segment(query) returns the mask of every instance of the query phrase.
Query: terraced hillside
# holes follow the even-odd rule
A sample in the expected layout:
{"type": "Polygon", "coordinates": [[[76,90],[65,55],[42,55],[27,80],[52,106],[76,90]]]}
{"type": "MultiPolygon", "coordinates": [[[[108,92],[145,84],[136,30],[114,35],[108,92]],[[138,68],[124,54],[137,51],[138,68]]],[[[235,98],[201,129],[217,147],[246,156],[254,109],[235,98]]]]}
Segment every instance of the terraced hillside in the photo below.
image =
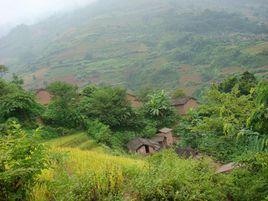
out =
{"type": "Polygon", "coordinates": [[[169,0],[165,1],[157,0],[99,0],[98,2],[85,8],[63,15],[58,15],[31,26],[22,25],[13,30],[10,34],[0,40],[0,63],[6,64],[12,71],[18,72],[25,78],[27,88],[39,88],[55,80],[61,80],[82,85],[89,83],[119,85],[134,91],[145,86],[149,86],[171,89],[179,87],[184,88],[188,94],[198,94],[201,88],[205,86],[213,80],[221,79],[228,74],[248,70],[253,72],[262,77],[268,77],[268,2],[264,0],[257,1],[243,0],[232,1],[228,0],[221,1],[209,0],[169,0]]]}

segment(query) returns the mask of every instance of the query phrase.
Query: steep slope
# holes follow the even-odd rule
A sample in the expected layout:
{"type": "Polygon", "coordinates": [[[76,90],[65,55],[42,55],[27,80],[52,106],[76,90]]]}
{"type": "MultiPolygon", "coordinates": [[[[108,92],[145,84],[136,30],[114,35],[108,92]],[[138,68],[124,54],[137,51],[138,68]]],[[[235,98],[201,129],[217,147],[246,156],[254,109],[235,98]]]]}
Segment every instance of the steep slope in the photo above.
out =
{"type": "Polygon", "coordinates": [[[199,0],[188,1],[184,0],[168,0],[164,1],[158,0],[101,0],[90,6],[64,15],[52,17],[38,24],[31,26],[22,25],[13,30],[10,34],[0,40],[0,63],[6,64],[13,70],[24,76],[28,87],[37,88],[57,79],[75,83],[79,85],[83,85],[88,83],[121,85],[133,90],[146,86],[151,86],[169,89],[181,86],[190,94],[196,92],[213,79],[219,79],[229,73],[246,70],[257,72],[261,76],[268,76],[268,36],[267,19],[268,3],[264,1],[258,1],[240,0],[233,2],[229,0],[222,1],[208,0],[203,1],[199,0]]]}

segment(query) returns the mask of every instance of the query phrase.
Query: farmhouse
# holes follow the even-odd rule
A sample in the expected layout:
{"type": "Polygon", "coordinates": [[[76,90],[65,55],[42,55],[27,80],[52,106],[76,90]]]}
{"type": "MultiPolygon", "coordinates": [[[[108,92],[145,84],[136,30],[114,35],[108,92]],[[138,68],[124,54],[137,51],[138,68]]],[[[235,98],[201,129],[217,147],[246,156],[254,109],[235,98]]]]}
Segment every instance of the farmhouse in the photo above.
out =
{"type": "Polygon", "coordinates": [[[167,138],[165,136],[161,136],[158,135],[154,136],[151,140],[159,144],[160,148],[163,149],[161,148],[166,148],[167,146],[167,138]]]}
{"type": "Polygon", "coordinates": [[[174,99],[172,103],[172,106],[176,108],[177,112],[181,115],[186,115],[189,111],[190,109],[194,109],[198,107],[198,102],[195,98],[191,97],[182,97],[180,98],[174,99]]]}
{"type": "Polygon", "coordinates": [[[137,97],[134,95],[128,92],[127,95],[127,100],[131,103],[132,107],[137,108],[141,107],[142,105],[141,101],[139,101],[137,97]]]}
{"type": "Polygon", "coordinates": [[[144,154],[144,155],[153,153],[159,150],[160,150],[160,145],[157,143],[151,140],[142,138],[136,138],[132,140],[127,144],[127,146],[128,150],[133,153],[137,153],[144,154]]]}
{"type": "Polygon", "coordinates": [[[52,98],[52,96],[47,90],[43,89],[38,89],[36,92],[37,102],[38,102],[43,105],[48,105],[50,102],[52,98]]]}
{"type": "Polygon", "coordinates": [[[160,132],[155,136],[164,137],[167,146],[171,146],[174,142],[173,136],[172,133],[172,129],[168,128],[164,128],[158,131],[160,132]]]}
{"type": "Polygon", "coordinates": [[[174,142],[172,133],[172,129],[166,128],[161,129],[157,135],[150,139],[138,138],[136,138],[130,141],[127,145],[128,150],[133,153],[148,154],[153,153],[160,150],[171,146],[174,142]]]}

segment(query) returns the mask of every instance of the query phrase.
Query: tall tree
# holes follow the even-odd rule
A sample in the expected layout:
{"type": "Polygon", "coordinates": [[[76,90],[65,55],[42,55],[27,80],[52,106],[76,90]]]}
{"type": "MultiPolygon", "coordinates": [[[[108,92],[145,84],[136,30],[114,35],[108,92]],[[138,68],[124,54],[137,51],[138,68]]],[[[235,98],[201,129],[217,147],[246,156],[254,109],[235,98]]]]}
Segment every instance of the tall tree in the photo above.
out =
{"type": "Polygon", "coordinates": [[[176,119],[174,110],[172,108],[170,99],[163,90],[162,91],[156,92],[153,94],[148,96],[148,101],[144,104],[145,115],[149,118],[156,121],[157,123],[157,127],[168,126],[172,125],[172,123],[174,123],[176,119]]]}
{"type": "Polygon", "coordinates": [[[85,96],[81,101],[80,106],[80,110],[82,114],[91,119],[97,119],[103,123],[110,126],[111,129],[118,129],[122,128],[131,127],[133,123],[132,121],[134,116],[135,116],[130,104],[127,100],[126,95],[126,91],[120,88],[102,87],[92,93],[90,97],[85,96]]]}
{"type": "Polygon", "coordinates": [[[46,88],[50,91],[49,92],[53,95],[53,97],[51,102],[46,109],[45,113],[43,115],[44,120],[50,125],[74,128],[80,125],[80,117],[76,110],[78,103],[78,96],[77,87],[67,83],[61,82],[55,82],[51,84],[46,88]]]}
{"type": "Polygon", "coordinates": [[[9,118],[14,117],[15,117],[24,122],[34,120],[34,118],[41,114],[42,108],[35,100],[34,96],[20,87],[13,83],[10,83],[3,80],[0,80],[0,120],[4,121],[9,118]]]}

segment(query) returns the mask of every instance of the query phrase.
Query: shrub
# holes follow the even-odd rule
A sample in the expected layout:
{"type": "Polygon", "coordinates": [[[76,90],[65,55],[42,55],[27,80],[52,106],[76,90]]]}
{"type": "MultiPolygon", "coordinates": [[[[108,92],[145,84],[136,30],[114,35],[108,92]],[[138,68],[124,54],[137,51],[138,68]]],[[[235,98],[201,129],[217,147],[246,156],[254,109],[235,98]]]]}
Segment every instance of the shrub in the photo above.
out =
{"type": "Polygon", "coordinates": [[[14,93],[8,93],[2,96],[0,96],[0,121],[5,121],[9,118],[15,117],[21,121],[22,122],[33,122],[38,115],[40,115],[43,109],[42,106],[37,103],[36,102],[34,98],[30,93],[26,92],[21,89],[21,91],[14,93]]]}
{"type": "Polygon", "coordinates": [[[94,139],[99,143],[103,143],[110,146],[111,144],[111,133],[112,135],[110,128],[109,130],[109,126],[106,125],[97,120],[93,121],[88,121],[87,126],[87,131],[88,135],[94,139]]]}
{"type": "Polygon", "coordinates": [[[236,161],[240,164],[240,168],[237,168],[232,174],[233,185],[230,192],[234,200],[266,200],[268,197],[268,153],[247,153],[242,156],[236,161]]]}
{"type": "Polygon", "coordinates": [[[25,200],[27,196],[27,190],[31,188],[35,184],[36,178],[47,165],[46,151],[43,145],[38,142],[34,137],[27,138],[25,133],[21,129],[19,124],[9,121],[11,122],[7,122],[6,129],[1,131],[0,138],[0,197],[4,200],[25,200]]]}
{"type": "Polygon", "coordinates": [[[52,139],[58,137],[59,137],[59,133],[53,128],[48,126],[42,126],[36,129],[36,133],[43,139],[52,139]]]}
{"type": "Polygon", "coordinates": [[[165,127],[173,125],[176,119],[176,116],[174,111],[171,106],[171,103],[169,98],[165,93],[164,91],[159,91],[161,92],[157,92],[151,95],[149,95],[149,99],[145,104],[143,109],[145,114],[148,118],[157,122],[157,127],[159,128],[165,126],[165,127]]]}
{"type": "Polygon", "coordinates": [[[77,87],[63,82],[54,82],[48,86],[48,90],[53,94],[53,96],[52,100],[46,109],[43,115],[43,118],[46,124],[53,126],[71,128],[76,128],[81,126],[82,118],[79,112],[77,112],[77,106],[79,101],[78,98],[77,87]]]}
{"type": "Polygon", "coordinates": [[[112,135],[111,140],[111,144],[112,148],[114,148],[118,150],[123,150],[121,149],[126,148],[126,145],[129,141],[137,136],[137,134],[133,132],[125,131],[121,131],[123,132],[117,132],[112,135]]]}
{"type": "Polygon", "coordinates": [[[179,159],[177,155],[171,151],[167,151],[156,154],[149,158],[149,170],[140,172],[137,176],[133,178],[132,185],[133,195],[136,195],[136,200],[150,201],[167,200],[183,200],[187,201],[192,200],[227,200],[227,194],[224,189],[228,186],[229,181],[219,175],[215,175],[214,171],[211,167],[211,161],[203,160],[187,160],[179,159]]]}
{"type": "Polygon", "coordinates": [[[157,122],[148,120],[148,121],[145,122],[145,126],[141,133],[142,134],[138,137],[150,138],[154,136],[155,134],[156,136],[157,130],[157,122]]]}
{"type": "Polygon", "coordinates": [[[80,113],[87,118],[92,119],[97,119],[103,123],[107,125],[113,130],[124,129],[128,129],[132,127],[135,127],[133,119],[135,115],[132,109],[130,104],[126,98],[126,91],[120,88],[102,87],[104,88],[100,88],[94,92],[88,97],[86,96],[82,98],[79,109],[80,113]]]}

